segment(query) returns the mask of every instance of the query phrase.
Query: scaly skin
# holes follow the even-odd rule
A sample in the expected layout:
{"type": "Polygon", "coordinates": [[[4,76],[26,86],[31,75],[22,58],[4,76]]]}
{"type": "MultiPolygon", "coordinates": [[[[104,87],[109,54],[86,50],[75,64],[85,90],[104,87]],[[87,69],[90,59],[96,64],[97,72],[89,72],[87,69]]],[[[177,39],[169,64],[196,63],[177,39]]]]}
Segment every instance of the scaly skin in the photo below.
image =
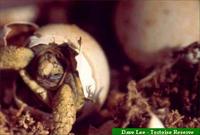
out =
{"type": "Polygon", "coordinates": [[[57,93],[54,99],[53,106],[53,116],[54,128],[51,134],[54,135],[68,135],[71,130],[74,123],[76,119],[76,105],[74,99],[74,95],[73,91],[69,85],[65,84],[64,84],[57,93]]]}
{"type": "Polygon", "coordinates": [[[34,55],[32,51],[30,49],[21,47],[19,48],[14,47],[16,46],[7,46],[5,47],[0,47],[0,69],[11,69],[18,70],[23,68],[27,66],[33,57],[34,55]]]}

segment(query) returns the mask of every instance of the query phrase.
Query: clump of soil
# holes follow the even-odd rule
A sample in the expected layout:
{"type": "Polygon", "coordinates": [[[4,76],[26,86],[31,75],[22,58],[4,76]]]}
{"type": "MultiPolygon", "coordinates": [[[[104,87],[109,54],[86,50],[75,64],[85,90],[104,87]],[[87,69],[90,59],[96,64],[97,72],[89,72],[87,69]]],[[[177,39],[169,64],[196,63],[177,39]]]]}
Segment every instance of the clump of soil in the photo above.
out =
{"type": "Polygon", "coordinates": [[[150,118],[150,114],[149,113],[151,108],[150,107],[147,101],[144,97],[141,96],[136,87],[136,83],[134,81],[130,81],[127,87],[128,88],[128,92],[122,101],[123,102],[119,102],[119,106],[117,108],[117,112],[116,116],[119,122],[120,122],[119,126],[122,127],[147,127],[148,122],[150,118]]]}
{"type": "Polygon", "coordinates": [[[15,109],[11,107],[8,109],[1,109],[0,116],[0,134],[7,135],[13,134],[18,135],[26,134],[28,135],[39,134],[48,135],[49,133],[48,128],[43,125],[45,125],[44,122],[37,120],[29,113],[31,112],[25,111],[19,115],[21,116],[19,116],[17,115],[19,111],[20,110],[15,109]]]}
{"type": "Polygon", "coordinates": [[[148,76],[141,80],[138,84],[138,88],[144,97],[148,98],[148,102],[152,108],[156,112],[162,114],[162,119],[166,127],[200,127],[200,68],[200,44],[194,43],[188,47],[184,49],[174,52],[172,57],[166,60],[165,64],[161,66],[156,69],[148,76]]]}

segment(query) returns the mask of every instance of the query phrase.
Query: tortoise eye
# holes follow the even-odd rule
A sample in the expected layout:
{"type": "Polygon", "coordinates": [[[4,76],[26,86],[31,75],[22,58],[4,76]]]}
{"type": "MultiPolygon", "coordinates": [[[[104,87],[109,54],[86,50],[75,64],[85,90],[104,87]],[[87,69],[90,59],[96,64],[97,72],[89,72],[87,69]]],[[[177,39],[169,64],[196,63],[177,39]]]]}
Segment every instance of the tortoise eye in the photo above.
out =
{"type": "Polygon", "coordinates": [[[62,74],[56,74],[52,75],[48,78],[51,80],[60,80],[60,79],[62,76],[62,74]]]}

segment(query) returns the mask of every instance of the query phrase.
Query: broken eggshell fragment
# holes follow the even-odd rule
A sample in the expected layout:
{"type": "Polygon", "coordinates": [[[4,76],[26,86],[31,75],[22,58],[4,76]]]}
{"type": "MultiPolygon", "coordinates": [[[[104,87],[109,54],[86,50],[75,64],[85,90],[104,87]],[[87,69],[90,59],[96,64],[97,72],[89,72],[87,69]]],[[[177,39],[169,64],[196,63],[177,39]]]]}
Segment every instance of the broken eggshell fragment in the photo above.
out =
{"type": "Polygon", "coordinates": [[[159,119],[157,115],[152,112],[150,112],[150,116],[151,116],[150,120],[147,126],[147,128],[164,128],[164,126],[160,119],[159,119]]]}

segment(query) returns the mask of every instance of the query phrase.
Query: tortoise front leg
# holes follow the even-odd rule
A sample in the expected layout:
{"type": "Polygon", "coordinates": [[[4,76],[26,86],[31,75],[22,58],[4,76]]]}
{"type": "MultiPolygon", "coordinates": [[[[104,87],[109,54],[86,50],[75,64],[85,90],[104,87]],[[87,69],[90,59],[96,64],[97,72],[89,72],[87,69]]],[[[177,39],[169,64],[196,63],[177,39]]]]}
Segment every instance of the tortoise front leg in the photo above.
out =
{"type": "Polygon", "coordinates": [[[0,69],[4,70],[9,69],[14,70],[18,70],[26,67],[29,63],[33,57],[34,55],[32,51],[30,49],[22,47],[16,48],[18,47],[12,46],[7,46],[5,47],[0,47],[0,69]]]}
{"type": "Polygon", "coordinates": [[[69,85],[65,84],[59,89],[59,90],[56,95],[54,99],[53,106],[53,116],[54,128],[51,134],[54,135],[68,135],[71,130],[74,123],[76,119],[76,104],[74,99],[75,97],[73,91],[69,85]]]}

